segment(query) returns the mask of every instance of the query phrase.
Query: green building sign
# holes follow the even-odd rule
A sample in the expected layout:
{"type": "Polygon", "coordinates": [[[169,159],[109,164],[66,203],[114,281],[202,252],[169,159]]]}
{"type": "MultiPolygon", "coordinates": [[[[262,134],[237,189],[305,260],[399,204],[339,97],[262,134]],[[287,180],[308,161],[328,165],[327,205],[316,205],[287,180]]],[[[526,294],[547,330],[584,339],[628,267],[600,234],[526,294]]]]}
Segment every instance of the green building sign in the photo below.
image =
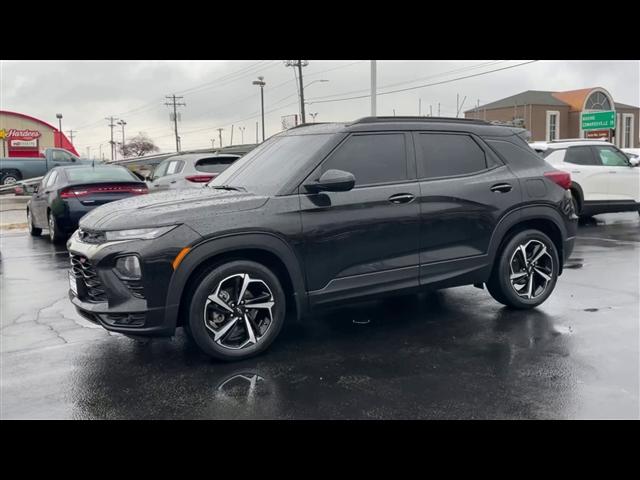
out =
{"type": "Polygon", "coordinates": [[[615,120],[616,118],[615,111],[599,111],[597,112],[583,112],[581,115],[581,129],[585,131],[592,130],[611,129],[615,129],[615,120]]]}

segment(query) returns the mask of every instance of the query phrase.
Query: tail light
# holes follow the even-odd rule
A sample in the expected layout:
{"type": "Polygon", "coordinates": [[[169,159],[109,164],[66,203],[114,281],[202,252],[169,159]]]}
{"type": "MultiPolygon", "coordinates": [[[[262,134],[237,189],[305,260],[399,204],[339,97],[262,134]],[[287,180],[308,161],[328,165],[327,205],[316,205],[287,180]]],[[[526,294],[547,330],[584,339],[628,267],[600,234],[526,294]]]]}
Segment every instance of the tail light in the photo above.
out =
{"type": "Polygon", "coordinates": [[[571,185],[571,177],[570,173],[557,170],[552,171],[544,172],[544,176],[566,190],[570,189],[571,185]]]}
{"type": "Polygon", "coordinates": [[[85,187],[72,187],[64,189],[60,192],[60,198],[66,199],[69,198],[80,198],[91,194],[120,193],[129,193],[133,195],[148,194],[148,189],[146,185],[112,185],[106,184],[104,185],[85,187]]]}
{"type": "Polygon", "coordinates": [[[185,179],[191,182],[198,183],[204,183],[208,182],[217,176],[217,174],[211,174],[207,175],[196,175],[186,176],[185,179]]]}

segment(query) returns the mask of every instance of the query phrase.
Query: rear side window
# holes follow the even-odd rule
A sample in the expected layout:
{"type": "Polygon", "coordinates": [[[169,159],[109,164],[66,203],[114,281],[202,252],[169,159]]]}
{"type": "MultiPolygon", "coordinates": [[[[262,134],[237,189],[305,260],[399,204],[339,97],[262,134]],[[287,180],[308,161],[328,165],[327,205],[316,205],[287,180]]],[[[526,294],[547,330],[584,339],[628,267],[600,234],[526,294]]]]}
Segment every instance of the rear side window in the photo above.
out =
{"type": "Polygon", "coordinates": [[[168,163],[168,165],[166,173],[168,175],[179,173],[182,169],[184,162],[180,160],[176,160],[168,163]]]}
{"type": "Polygon", "coordinates": [[[580,165],[598,165],[598,164],[590,146],[577,146],[568,148],[565,158],[565,162],[580,165]]]}
{"type": "Polygon", "coordinates": [[[330,169],[337,169],[349,172],[355,176],[356,186],[368,185],[407,180],[408,174],[405,141],[405,135],[401,133],[359,134],[350,136],[323,164],[321,169],[322,173],[330,169]]]}
{"type": "Polygon", "coordinates": [[[446,177],[476,173],[487,169],[487,163],[485,153],[470,135],[426,133],[417,135],[418,161],[419,177],[424,178],[431,178],[446,177]]]}
{"type": "Polygon", "coordinates": [[[198,160],[195,164],[195,169],[198,171],[208,173],[219,173],[223,171],[234,162],[237,160],[237,157],[213,157],[209,158],[205,158],[198,160]]]}
{"type": "Polygon", "coordinates": [[[541,155],[531,148],[528,144],[524,143],[523,146],[517,145],[508,141],[494,140],[490,140],[486,139],[487,143],[508,163],[515,163],[519,165],[541,165],[545,163],[541,155]]]}

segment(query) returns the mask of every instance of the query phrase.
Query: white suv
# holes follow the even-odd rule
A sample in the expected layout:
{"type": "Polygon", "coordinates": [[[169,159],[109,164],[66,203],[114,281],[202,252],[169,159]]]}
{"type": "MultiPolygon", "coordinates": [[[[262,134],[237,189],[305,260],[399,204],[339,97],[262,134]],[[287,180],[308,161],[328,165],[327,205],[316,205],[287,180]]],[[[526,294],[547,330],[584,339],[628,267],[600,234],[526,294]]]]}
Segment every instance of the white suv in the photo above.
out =
{"type": "Polygon", "coordinates": [[[627,211],[640,211],[640,170],[637,159],[632,159],[608,141],[577,139],[546,142],[534,142],[529,145],[555,168],[570,173],[572,181],[571,190],[573,196],[576,213],[581,216],[585,216],[603,213],[627,211]]]}

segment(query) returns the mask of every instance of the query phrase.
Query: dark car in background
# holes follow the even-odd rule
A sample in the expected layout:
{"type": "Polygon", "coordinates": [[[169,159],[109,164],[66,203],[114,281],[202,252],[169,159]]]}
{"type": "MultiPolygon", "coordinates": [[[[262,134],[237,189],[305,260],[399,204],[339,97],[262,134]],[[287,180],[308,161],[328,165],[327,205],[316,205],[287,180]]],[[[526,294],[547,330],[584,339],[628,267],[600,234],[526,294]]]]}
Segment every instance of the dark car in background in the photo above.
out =
{"type": "Polygon", "coordinates": [[[172,156],[162,161],[155,169],[152,175],[148,180],[151,192],[171,189],[200,188],[206,183],[213,179],[240,158],[240,154],[208,153],[210,154],[185,154],[172,156]]]}
{"type": "Polygon", "coordinates": [[[56,242],[62,241],[77,228],[80,218],[98,206],[128,197],[148,193],[148,186],[125,167],[112,165],[78,165],[80,166],[55,167],[48,172],[37,186],[27,205],[27,220],[30,233],[34,236],[39,236],[44,228],[48,228],[51,241],[56,242]]]}
{"type": "Polygon", "coordinates": [[[558,171],[535,154],[515,129],[490,125],[483,121],[413,117],[369,117],[347,124],[306,124],[271,137],[200,189],[168,191],[98,208],[86,216],[67,244],[71,260],[69,297],[81,315],[107,329],[133,336],[171,336],[182,325],[204,352],[219,359],[238,360],[263,352],[277,336],[287,315],[297,319],[318,308],[367,297],[472,284],[487,289],[498,302],[519,309],[535,308],[550,296],[572,250],[578,225],[570,195],[571,174],[558,171]]]}

